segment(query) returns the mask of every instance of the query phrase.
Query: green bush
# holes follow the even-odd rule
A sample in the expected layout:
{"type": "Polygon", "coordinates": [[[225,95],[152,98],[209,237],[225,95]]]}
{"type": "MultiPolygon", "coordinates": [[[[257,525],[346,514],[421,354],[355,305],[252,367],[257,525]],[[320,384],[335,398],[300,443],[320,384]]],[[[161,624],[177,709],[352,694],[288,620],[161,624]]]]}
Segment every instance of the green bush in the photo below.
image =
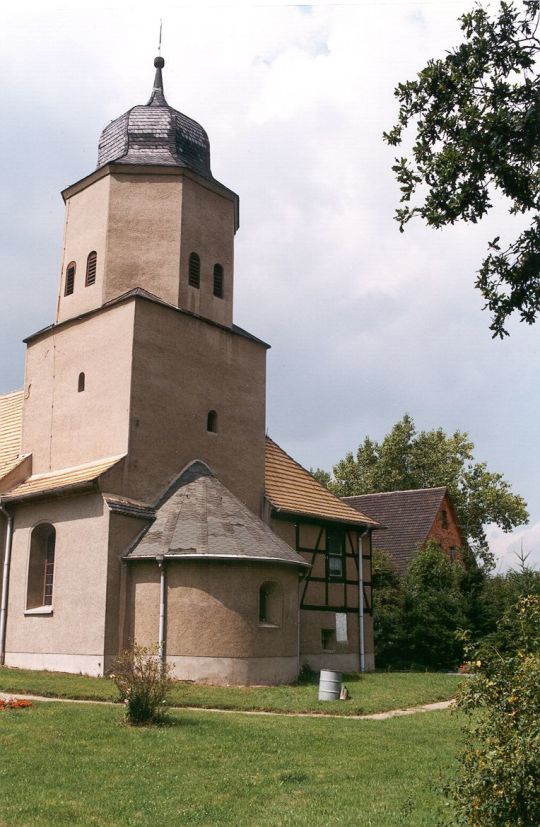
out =
{"type": "Polygon", "coordinates": [[[163,706],[172,683],[170,675],[170,667],[162,662],[158,656],[157,647],[144,647],[135,643],[132,648],[122,652],[114,663],[111,677],[118,689],[121,699],[125,704],[127,721],[132,725],[138,725],[156,722],[163,717],[163,706]]]}
{"type": "Polygon", "coordinates": [[[403,659],[403,596],[401,579],[389,554],[383,550],[374,549],[372,573],[374,638],[377,668],[384,668],[399,665],[403,659]]]}
{"type": "Polygon", "coordinates": [[[390,557],[385,552],[375,551],[373,559],[373,604],[376,665],[380,667],[447,669],[456,667],[462,660],[463,646],[456,633],[466,625],[465,599],[460,587],[463,568],[459,563],[451,562],[437,543],[430,541],[417,551],[405,576],[399,576],[390,557]]]}
{"type": "Polygon", "coordinates": [[[533,595],[519,599],[516,607],[506,613],[505,620],[513,623],[514,651],[501,652],[488,641],[469,651],[471,676],[458,695],[458,707],[469,715],[465,747],[458,775],[449,792],[453,800],[458,823],[472,827],[536,827],[540,822],[540,597],[533,595]]]}
{"type": "Polygon", "coordinates": [[[455,632],[465,626],[464,601],[460,586],[461,565],[449,560],[437,543],[429,540],[426,545],[416,553],[403,580],[403,633],[404,639],[403,650],[412,665],[435,669],[446,669],[455,667],[462,661],[463,647],[455,632]]]}

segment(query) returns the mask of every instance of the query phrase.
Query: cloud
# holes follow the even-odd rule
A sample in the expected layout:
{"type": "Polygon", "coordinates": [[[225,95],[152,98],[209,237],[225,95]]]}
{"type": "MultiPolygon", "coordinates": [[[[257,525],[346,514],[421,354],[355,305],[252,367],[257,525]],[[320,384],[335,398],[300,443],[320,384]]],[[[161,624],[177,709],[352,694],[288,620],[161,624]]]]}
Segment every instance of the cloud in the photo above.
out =
{"type": "MultiPolygon", "coordinates": [[[[540,480],[536,459],[540,408],[537,331],[513,324],[511,341],[493,342],[473,280],[488,239],[499,233],[511,235],[513,223],[502,207],[484,224],[435,232],[415,223],[401,236],[392,217],[400,195],[390,169],[395,152],[383,144],[381,134],[396,118],[393,88],[460,39],[456,17],[471,4],[400,4],[293,7],[164,7],[165,92],[170,103],[200,121],[210,133],[213,174],[241,196],[241,225],[236,244],[235,321],[271,343],[268,378],[268,425],[273,436],[304,464],[329,468],[368,433],[379,440],[407,410],[421,427],[469,430],[480,458],[505,475],[530,502],[533,520],[540,519],[535,503],[540,480]]],[[[3,79],[3,121],[0,133],[0,156],[3,160],[2,215],[5,242],[1,251],[0,392],[21,385],[23,370],[22,338],[52,320],[62,237],[63,205],[58,191],[94,169],[99,133],[108,121],[149,97],[158,13],[145,5],[108,2],[106,15],[76,4],[61,12],[41,3],[32,13],[4,9],[0,22],[0,67],[3,79]]]]}

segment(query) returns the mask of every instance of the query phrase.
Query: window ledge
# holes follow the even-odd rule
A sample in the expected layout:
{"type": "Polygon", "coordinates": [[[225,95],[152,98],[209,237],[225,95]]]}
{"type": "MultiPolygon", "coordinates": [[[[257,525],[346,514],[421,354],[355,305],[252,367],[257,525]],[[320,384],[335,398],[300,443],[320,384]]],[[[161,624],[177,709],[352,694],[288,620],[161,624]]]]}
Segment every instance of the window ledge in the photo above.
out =
{"type": "Polygon", "coordinates": [[[281,628],[278,624],[274,624],[266,622],[259,622],[259,627],[264,628],[274,629],[278,629],[281,628]]]}
{"type": "Polygon", "coordinates": [[[53,615],[53,606],[42,606],[31,609],[25,610],[24,614],[25,616],[40,615],[53,615]]]}

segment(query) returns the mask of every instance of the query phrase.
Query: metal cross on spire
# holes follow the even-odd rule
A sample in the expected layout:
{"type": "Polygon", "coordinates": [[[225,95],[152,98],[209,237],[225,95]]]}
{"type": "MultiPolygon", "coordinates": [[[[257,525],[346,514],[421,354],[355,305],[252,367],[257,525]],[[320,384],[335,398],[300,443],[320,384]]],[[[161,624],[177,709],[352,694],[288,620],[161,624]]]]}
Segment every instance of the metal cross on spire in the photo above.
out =
{"type": "Polygon", "coordinates": [[[161,56],[162,30],[162,19],[160,19],[159,37],[158,44],[158,55],[154,60],[154,64],[156,71],[152,93],[147,105],[154,106],[166,106],[167,104],[164,94],[163,88],[162,69],[165,65],[165,61],[161,56]]]}

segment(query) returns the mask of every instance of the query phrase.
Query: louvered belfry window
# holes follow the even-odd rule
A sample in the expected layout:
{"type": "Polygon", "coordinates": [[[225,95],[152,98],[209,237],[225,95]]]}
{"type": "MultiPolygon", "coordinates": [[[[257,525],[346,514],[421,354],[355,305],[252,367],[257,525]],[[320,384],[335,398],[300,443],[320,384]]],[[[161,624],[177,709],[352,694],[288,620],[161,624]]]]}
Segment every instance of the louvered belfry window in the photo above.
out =
{"type": "Polygon", "coordinates": [[[76,262],[70,262],[66,268],[65,289],[65,296],[73,294],[74,290],[75,275],[76,269],[76,262]]]}
{"type": "Polygon", "coordinates": [[[85,286],[90,286],[95,284],[96,278],[97,259],[97,255],[96,251],[92,251],[88,256],[87,261],[86,273],[85,286]]]}
{"type": "Polygon", "coordinates": [[[224,273],[223,268],[221,264],[215,264],[213,272],[213,293],[215,297],[223,298],[223,291],[224,273]]]}
{"type": "Polygon", "coordinates": [[[188,281],[189,285],[196,288],[200,288],[200,258],[198,254],[192,251],[189,258],[189,266],[188,281]]]}

